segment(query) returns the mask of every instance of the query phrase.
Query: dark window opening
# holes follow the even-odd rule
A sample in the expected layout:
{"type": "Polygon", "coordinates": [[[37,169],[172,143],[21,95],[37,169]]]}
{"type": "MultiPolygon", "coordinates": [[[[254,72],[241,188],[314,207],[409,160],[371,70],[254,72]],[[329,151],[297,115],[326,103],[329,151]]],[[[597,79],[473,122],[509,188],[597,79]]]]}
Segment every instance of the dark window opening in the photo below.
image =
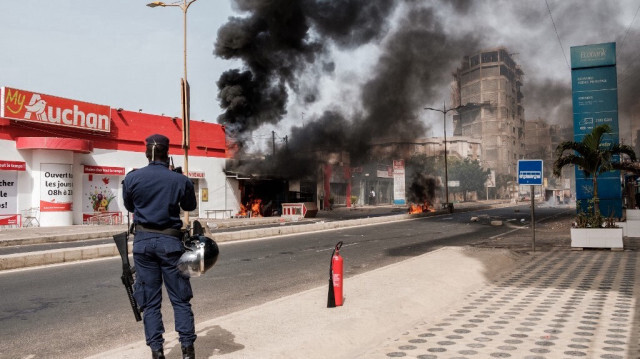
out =
{"type": "Polygon", "coordinates": [[[498,53],[497,51],[494,51],[490,52],[482,53],[482,63],[498,62],[499,60],[498,53]]]}
{"type": "Polygon", "coordinates": [[[479,55],[475,55],[470,58],[470,63],[471,67],[478,65],[480,62],[479,55]]]}

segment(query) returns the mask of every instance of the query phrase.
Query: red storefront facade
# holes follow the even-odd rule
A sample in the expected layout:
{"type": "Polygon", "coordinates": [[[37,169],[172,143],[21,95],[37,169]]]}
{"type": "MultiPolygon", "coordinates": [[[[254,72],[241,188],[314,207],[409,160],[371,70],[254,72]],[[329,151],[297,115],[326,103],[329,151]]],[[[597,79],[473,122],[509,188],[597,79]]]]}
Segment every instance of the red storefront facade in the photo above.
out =
{"type": "MultiPolygon", "coordinates": [[[[183,166],[185,153],[182,147],[182,119],[132,111],[7,87],[3,87],[0,114],[0,197],[0,225],[11,224],[30,211],[36,211],[41,226],[54,226],[86,223],[87,218],[103,212],[127,215],[121,200],[121,180],[129,170],[146,166],[144,138],[158,132],[170,138],[170,153],[176,166],[183,166]]],[[[224,127],[217,124],[191,121],[190,126],[189,177],[195,182],[199,197],[199,206],[193,215],[204,217],[207,210],[227,209],[234,197],[227,183],[224,168],[227,153],[224,127]]]]}

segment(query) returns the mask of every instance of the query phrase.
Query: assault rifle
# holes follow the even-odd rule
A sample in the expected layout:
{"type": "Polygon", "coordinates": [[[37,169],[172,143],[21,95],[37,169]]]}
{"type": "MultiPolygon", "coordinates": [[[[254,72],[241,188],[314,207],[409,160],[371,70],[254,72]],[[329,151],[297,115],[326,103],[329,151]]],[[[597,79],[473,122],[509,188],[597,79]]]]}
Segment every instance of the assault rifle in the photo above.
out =
{"type": "Polygon", "coordinates": [[[135,268],[131,267],[128,256],[128,241],[129,231],[128,231],[114,235],[113,237],[122,260],[123,272],[121,278],[122,282],[125,287],[136,321],[142,321],[141,311],[133,295],[133,289],[135,268]]]}
{"type": "Polygon", "coordinates": [[[173,160],[173,157],[170,157],[170,164],[169,169],[176,173],[183,174],[182,168],[180,165],[179,167],[175,167],[173,160]]]}

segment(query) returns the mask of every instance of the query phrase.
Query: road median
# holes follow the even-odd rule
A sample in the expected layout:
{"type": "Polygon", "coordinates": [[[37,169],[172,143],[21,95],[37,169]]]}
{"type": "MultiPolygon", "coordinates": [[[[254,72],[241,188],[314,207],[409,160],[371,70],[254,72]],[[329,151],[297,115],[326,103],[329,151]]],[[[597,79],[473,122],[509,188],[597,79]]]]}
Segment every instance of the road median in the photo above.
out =
{"type": "MultiPolygon", "coordinates": [[[[283,222],[278,219],[271,218],[267,219],[257,218],[258,222],[254,223],[260,225],[270,224],[270,226],[261,228],[237,229],[230,231],[216,232],[216,228],[228,228],[234,225],[211,222],[201,219],[211,230],[211,238],[220,243],[241,240],[246,240],[321,231],[387,223],[397,221],[418,219],[446,213],[443,211],[432,213],[410,214],[406,213],[396,214],[381,213],[375,216],[356,218],[345,218],[341,220],[328,220],[316,219],[303,224],[299,223],[283,222]]],[[[0,255],[0,270],[6,270],[111,257],[119,256],[114,243],[94,245],[85,244],[75,247],[24,252],[11,254],[0,255]]],[[[125,225],[96,227],[88,226],[77,226],[61,228],[33,228],[28,232],[17,229],[7,230],[0,234],[0,246],[27,245],[49,243],[57,243],[96,239],[106,239],[127,229],[125,225]]],[[[505,204],[498,203],[492,205],[480,204],[458,209],[459,212],[472,210],[485,209],[495,206],[501,206],[505,204]]],[[[243,218],[243,223],[251,221],[243,218]]]]}

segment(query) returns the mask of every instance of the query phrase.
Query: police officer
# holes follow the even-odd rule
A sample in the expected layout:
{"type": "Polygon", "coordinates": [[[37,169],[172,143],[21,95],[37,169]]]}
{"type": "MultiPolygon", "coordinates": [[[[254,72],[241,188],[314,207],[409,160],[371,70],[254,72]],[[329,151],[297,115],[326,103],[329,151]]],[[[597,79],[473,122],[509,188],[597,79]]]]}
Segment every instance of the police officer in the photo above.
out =
{"type": "Polygon", "coordinates": [[[123,196],[125,207],[134,214],[135,234],[133,246],[133,255],[136,271],[136,281],[134,287],[134,297],[143,311],[143,319],[146,342],[152,351],[152,359],[163,359],[164,328],[161,311],[163,280],[173,308],[175,320],[175,329],[178,333],[184,359],[195,359],[194,342],[196,338],[193,313],[191,307],[190,300],[193,296],[189,278],[180,273],[176,265],[184,251],[181,234],[182,222],[180,218],[180,208],[186,211],[194,210],[197,205],[193,184],[186,176],[169,170],[169,159],[168,155],[169,139],[163,135],[155,134],[146,138],[146,156],[150,163],[142,168],[128,173],[123,182],[123,196]]]}

